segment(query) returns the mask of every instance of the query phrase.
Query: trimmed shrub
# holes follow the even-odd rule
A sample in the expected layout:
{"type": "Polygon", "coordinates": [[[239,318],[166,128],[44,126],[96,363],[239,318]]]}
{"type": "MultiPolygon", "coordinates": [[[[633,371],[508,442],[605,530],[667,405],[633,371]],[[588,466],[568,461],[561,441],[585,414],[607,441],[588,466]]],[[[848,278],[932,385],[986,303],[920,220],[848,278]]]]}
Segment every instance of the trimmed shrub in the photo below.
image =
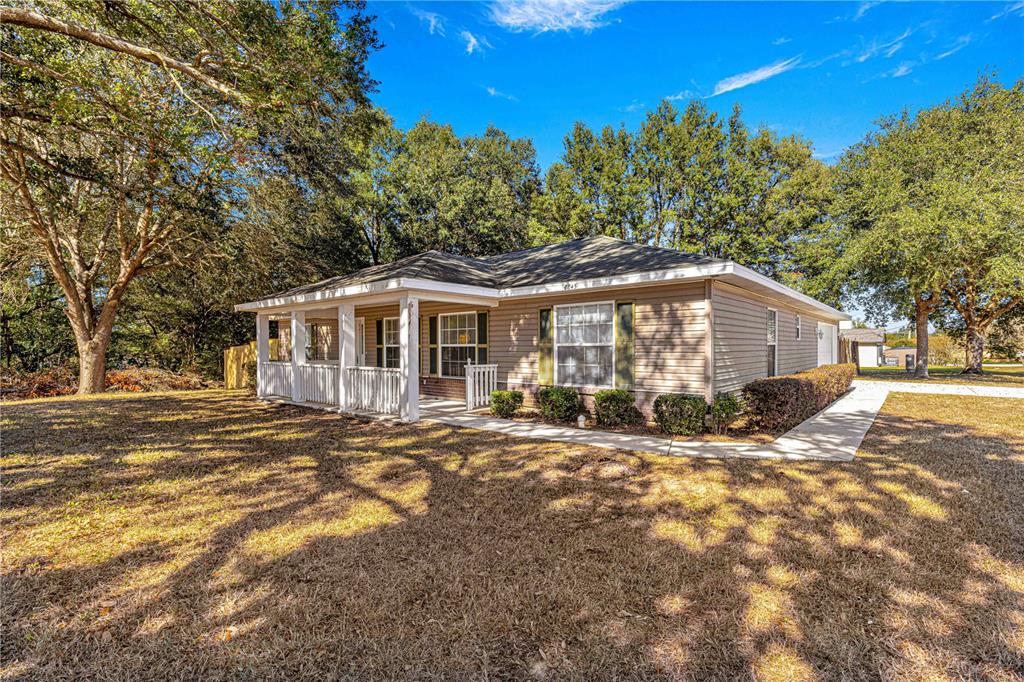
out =
{"type": "Polygon", "coordinates": [[[848,390],[856,374],[856,366],[852,364],[833,364],[794,374],[760,379],[746,385],[742,391],[751,425],[761,430],[770,431],[788,430],[825,408],[848,390]]]}
{"type": "Polygon", "coordinates": [[[729,426],[735,421],[742,409],[742,403],[738,397],[729,393],[719,393],[715,398],[710,409],[712,430],[717,434],[722,434],[727,432],[729,426]]]}
{"type": "Polygon", "coordinates": [[[574,388],[562,387],[546,387],[539,390],[538,395],[538,401],[543,418],[561,421],[572,421],[581,413],[582,407],[579,393],[574,388]]]}
{"type": "Polygon", "coordinates": [[[490,396],[490,410],[493,415],[502,418],[512,418],[524,402],[524,396],[521,391],[513,390],[493,390],[490,396]]]}
{"type": "Polygon", "coordinates": [[[629,391],[621,389],[609,389],[599,391],[594,395],[595,415],[598,424],[611,426],[642,423],[644,419],[642,414],[635,404],[635,400],[629,391]]]}
{"type": "Polygon", "coordinates": [[[675,435],[698,435],[704,432],[707,405],[703,397],[682,394],[662,394],[657,397],[654,403],[654,410],[655,420],[659,427],[667,433],[675,435]]]}

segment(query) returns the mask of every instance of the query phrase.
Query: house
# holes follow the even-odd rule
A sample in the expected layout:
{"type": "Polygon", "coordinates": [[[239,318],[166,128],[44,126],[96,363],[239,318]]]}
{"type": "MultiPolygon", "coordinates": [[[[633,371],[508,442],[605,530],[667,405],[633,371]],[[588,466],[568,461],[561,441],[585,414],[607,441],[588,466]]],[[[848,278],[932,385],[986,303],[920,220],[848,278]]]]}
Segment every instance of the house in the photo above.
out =
{"type": "MultiPolygon", "coordinates": [[[[882,352],[884,347],[885,335],[884,329],[859,328],[841,328],[839,332],[841,346],[845,345],[848,349],[848,357],[850,362],[854,362],[860,367],[879,367],[882,363],[882,352]]],[[[841,350],[841,356],[845,354],[841,350]]]]}
{"type": "Polygon", "coordinates": [[[838,324],[850,316],[734,262],[595,236],[480,259],[431,251],[238,305],[235,310],[257,313],[257,394],[335,406],[345,410],[390,413],[412,422],[419,418],[420,395],[466,400],[467,410],[487,403],[493,388],[523,390],[529,403],[542,385],[576,386],[586,398],[605,387],[632,390],[640,407],[649,413],[656,396],[675,391],[712,398],[719,392],[733,392],[761,376],[790,373],[838,361],[838,324]],[[270,336],[277,335],[280,356],[270,356],[270,336]]]}
{"type": "Polygon", "coordinates": [[[899,347],[884,348],[883,353],[884,360],[886,365],[893,365],[901,367],[907,366],[907,358],[910,358],[910,366],[913,367],[916,362],[916,347],[910,346],[897,346],[899,347]]]}

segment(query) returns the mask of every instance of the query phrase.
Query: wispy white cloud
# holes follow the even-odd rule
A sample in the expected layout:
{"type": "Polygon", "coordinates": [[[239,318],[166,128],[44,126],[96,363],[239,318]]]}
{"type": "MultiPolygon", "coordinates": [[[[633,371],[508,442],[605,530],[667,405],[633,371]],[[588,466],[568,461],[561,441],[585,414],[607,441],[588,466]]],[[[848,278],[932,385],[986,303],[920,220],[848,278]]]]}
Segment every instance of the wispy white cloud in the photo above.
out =
{"type": "Polygon", "coordinates": [[[892,55],[902,47],[902,42],[912,34],[913,30],[908,28],[899,36],[890,40],[882,41],[874,40],[865,48],[860,53],[856,58],[856,62],[862,63],[881,54],[886,54],[887,57],[892,55]]]}
{"type": "Polygon", "coordinates": [[[497,24],[513,32],[533,31],[537,33],[578,30],[589,31],[608,25],[610,21],[606,15],[625,4],[624,0],[501,0],[490,5],[490,18],[497,24]]]}
{"type": "Polygon", "coordinates": [[[911,73],[914,65],[913,62],[903,62],[897,67],[885,75],[893,78],[897,78],[905,76],[911,73]]]}
{"type": "Polygon", "coordinates": [[[409,11],[422,22],[426,23],[428,27],[428,32],[432,35],[436,35],[445,36],[445,17],[437,13],[424,10],[414,6],[410,6],[409,11]]]}
{"type": "Polygon", "coordinates": [[[467,30],[461,30],[460,37],[466,42],[466,54],[472,54],[475,52],[483,52],[487,48],[492,47],[485,36],[481,35],[475,35],[467,30]]]}
{"type": "Polygon", "coordinates": [[[868,11],[881,4],[882,4],[882,0],[876,1],[868,1],[860,2],[856,11],[853,17],[854,22],[861,19],[868,11]]]}
{"type": "Polygon", "coordinates": [[[964,48],[972,42],[973,38],[973,34],[967,34],[957,38],[957,39],[949,49],[939,54],[934,58],[937,60],[941,60],[953,55],[964,48]]]}
{"type": "Polygon", "coordinates": [[[772,41],[772,45],[779,46],[791,42],[791,38],[785,37],[779,37],[772,41]]]}
{"type": "Polygon", "coordinates": [[[518,102],[518,98],[514,95],[508,94],[498,90],[492,86],[487,86],[485,89],[489,96],[514,102],[518,102]]]}
{"type": "Polygon", "coordinates": [[[678,101],[682,100],[691,99],[694,97],[694,93],[688,89],[684,89],[674,94],[666,96],[665,99],[669,101],[678,101]]]}
{"type": "Polygon", "coordinates": [[[1008,3],[998,12],[990,17],[987,21],[992,21],[1013,15],[1024,16],[1024,1],[1018,2],[1008,3]]]}
{"type": "Polygon", "coordinates": [[[633,113],[637,111],[640,111],[646,108],[646,104],[634,99],[630,104],[620,108],[620,111],[628,113],[633,113]]]}
{"type": "Polygon", "coordinates": [[[771,78],[786,72],[798,65],[801,57],[794,57],[789,59],[783,60],[723,79],[716,83],[712,97],[751,85],[771,78]]]}

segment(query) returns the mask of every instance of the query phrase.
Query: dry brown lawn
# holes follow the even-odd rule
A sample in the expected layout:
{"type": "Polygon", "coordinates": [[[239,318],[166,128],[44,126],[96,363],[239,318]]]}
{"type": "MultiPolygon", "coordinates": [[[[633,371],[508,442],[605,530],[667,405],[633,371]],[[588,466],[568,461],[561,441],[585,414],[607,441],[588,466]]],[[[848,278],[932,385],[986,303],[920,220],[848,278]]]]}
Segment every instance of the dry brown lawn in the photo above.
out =
{"type": "Polygon", "coordinates": [[[930,378],[926,380],[917,379],[910,373],[901,368],[884,367],[872,368],[861,368],[861,372],[857,379],[879,381],[909,381],[923,383],[977,385],[990,385],[998,387],[1024,387],[1024,365],[985,365],[981,375],[962,375],[962,367],[942,366],[929,367],[930,378]]]}
{"type": "Polygon", "coordinates": [[[856,460],[849,464],[667,458],[532,441],[429,424],[390,427],[294,407],[261,405],[237,392],[212,391],[83,400],[67,398],[3,405],[2,594],[2,677],[27,680],[258,679],[886,679],[1020,679],[1024,674],[1024,413],[1018,400],[892,394],[856,460]]]}

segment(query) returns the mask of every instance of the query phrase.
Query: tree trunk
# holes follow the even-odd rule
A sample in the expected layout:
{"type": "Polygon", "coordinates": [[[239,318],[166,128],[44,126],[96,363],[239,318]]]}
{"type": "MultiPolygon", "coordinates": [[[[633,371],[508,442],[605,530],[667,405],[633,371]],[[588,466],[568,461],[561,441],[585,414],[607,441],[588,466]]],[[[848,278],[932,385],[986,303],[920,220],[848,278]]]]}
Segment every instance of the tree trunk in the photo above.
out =
{"type": "Polygon", "coordinates": [[[916,358],[914,376],[919,379],[928,379],[928,318],[933,305],[934,296],[926,300],[920,295],[916,295],[915,300],[915,325],[916,347],[916,358]]]}
{"type": "Polygon", "coordinates": [[[109,347],[112,331],[114,315],[117,306],[116,302],[108,311],[105,306],[104,313],[97,321],[90,336],[88,332],[76,334],[79,363],[79,385],[77,393],[81,395],[100,393],[105,392],[106,353],[109,347]]]}
{"type": "Polygon", "coordinates": [[[90,342],[84,347],[79,347],[79,386],[77,391],[79,395],[102,393],[105,389],[105,363],[106,343],[101,347],[94,342],[90,342]]]}
{"type": "Polygon", "coordinates": [[[982,368],[983,354],[985,343],[985,334],[979,329],[977,325],[969,325],[967,329],[966,340],[966,365],[963,374],[982,374],[982,368]]]}

